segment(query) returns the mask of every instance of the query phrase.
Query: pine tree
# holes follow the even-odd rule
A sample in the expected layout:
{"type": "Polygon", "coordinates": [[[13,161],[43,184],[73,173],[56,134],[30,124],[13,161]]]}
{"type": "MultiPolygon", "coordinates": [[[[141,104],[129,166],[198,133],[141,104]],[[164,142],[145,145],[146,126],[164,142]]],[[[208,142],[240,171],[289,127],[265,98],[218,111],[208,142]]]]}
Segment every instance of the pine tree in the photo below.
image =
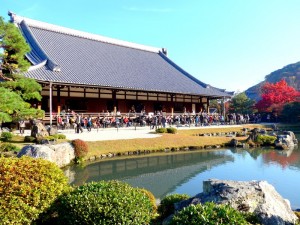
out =
{"type": "Polygon", "coordinates": [[[36,100],[40,101],[42,97],[41,97],[40,93],[42,89],[40,85],[33,79],[26,78],[21,74],[29,69],[30,63],[25,58],[25,54],[30,51],[30,47],[29,47],[18,29],[13,24],[3,21],[5,20],[0,16],[0,124],[3,122],[10,122],[21,118],[25,119],[30,117],[34,118],[41,117],[44,111],[33,108],[25,101],[36,100]]]}

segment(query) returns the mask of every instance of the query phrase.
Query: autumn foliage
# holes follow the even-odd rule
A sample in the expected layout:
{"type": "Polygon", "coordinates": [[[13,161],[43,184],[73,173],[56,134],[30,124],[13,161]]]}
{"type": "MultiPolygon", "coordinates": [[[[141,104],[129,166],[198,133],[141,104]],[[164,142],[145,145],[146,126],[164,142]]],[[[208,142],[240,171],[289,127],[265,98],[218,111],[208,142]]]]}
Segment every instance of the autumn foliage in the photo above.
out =
{"type": "Polygon", "coordinates": [[[256,103],[255,108],[262,112],[273,112],[271,111],[281,112],[283,108],[283,107],[286,103],[295,102],[300,96],[300,92],[299,92],[292,87],[287,84],[285,80],[280,80],[279,82],[272,84],[274,83],[269,83],[267,82],[262,86],[261,91],[261,100],[256,103]]]}
{"type": "Polygon", "coordinates": [[[86,142],[80,139],[76,139],[72,141],[72,145],[74,146],[75,156],[78,159],[82,158],[86,156],[88,152],[88,146],[86,142]]]}

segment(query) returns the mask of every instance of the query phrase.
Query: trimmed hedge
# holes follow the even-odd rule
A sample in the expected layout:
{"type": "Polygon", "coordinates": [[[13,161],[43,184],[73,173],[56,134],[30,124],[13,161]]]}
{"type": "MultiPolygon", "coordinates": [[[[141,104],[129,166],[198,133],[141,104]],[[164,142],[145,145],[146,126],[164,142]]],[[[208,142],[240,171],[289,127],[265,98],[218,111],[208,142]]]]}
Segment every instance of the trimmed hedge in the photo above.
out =
{"type": "Polygon", "coordinates": [[[155,213],[156,213],[158,208],[156,203],[156,199],[152,192],[150,192],[150,191],[143,188],[139,189],[139,190],[146,195],[149,199],[152,205],[153,211],[155,213]]]}
{"type": "Polygon", "coordinates": [[[39,217],[40,214],[49,208],[56,198],[64,192],[70,190],[67,178],[64,175],[62,171],[54,163],[41,159],[35,159],[27,157],[22,157],[20,158],[0,158],[0,224],[4,225],[13,224],[30,224],[39,217]]]}
{"type": "Polygon", "coordinates": [[[167,217],[175,212],[174,205],[176,203],[181,201],[186,200],[190,198],[190,196],[186,194],[170,194],[172,195],[167,195],[166,197],[162,199],[160,204],[158,207],[158,212],[160,215],[160,216],[162,219],[167,218],[167,217]]]}
{"type": "Polygon", "coordinates": [[[167,128],[167,133],[169,133],[173,134],[177,133],[177,129],[172,127],[168,127],[170,128],[167,128]]]}
{"type": "Polygon", "coordinates": [[[60,197],[57,204],[58,224],[70,224],[74,225],[78,224],[82,225],[87,224],[101,224],[105,225],[126,224],[136,225],[149,224],[154,214],[153,206],[148,196],[144,192],[137,188],[134,188],[125,183],[117,181],[101,181],[96,183],[94,182],[86,184],[77,188],[73,191],[60,197]]]}
{"type": "Polygon", "coordinates": [[[52,135],[53,138],[56,139],[66,139],[66,135],[60,133],[52,135]]]}
{"type": "Polygon", "coordinates": [[[0,142],[0,152],[4,152],[15,151],[20,151],[20,147],[19,149],[17,146],[10,143],[3,143],[1,144],[0,142]]]}
{"type": "Polygon", "coordinates": [[[163,128],[158,128],[156,129],[156,133],[166,133],[167,131],[167,129],[162,127],[163,128]]]}
{"type": "Polygon", "coordinates": [[[11,141],[13,137],[13,134],[10,132],[2,132],[1,135],[1,139],[6,142],[7,141],[11,141]]]}
{"type": "MultiPolygon", "coordinates": [[[[218,205],[212,202],[208,202],[204,204],[190,205],[184,208],[180,211],[174,215],[169,224],[170,225],[200,225],[198,224],[205,225],[213,225],[218,224],[222,225],[229,224],[235,224],[242,225],[251,224],[245,219],[250,217],[238,211],[227,205],[218,205]]],[[[250,218],[253,219],[253,217],[250,218]]]]}

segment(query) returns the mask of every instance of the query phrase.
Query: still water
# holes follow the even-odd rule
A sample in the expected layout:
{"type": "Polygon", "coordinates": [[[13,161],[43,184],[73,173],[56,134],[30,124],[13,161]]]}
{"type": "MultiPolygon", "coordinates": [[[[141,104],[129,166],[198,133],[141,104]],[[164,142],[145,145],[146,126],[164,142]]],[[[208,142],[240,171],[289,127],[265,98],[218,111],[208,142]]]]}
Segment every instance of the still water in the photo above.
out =
{"type": "Polygon", "coordinates": [[[69,178],[71,183],[75,185],[80,185],[86,182],[115,179],[124,181],[134,186],[145,188],[149,190],[158,198],[162,198],[166,195],[172,193],[185,193],[192,196],[198,193],[202,192],[202,181],[213,178],[240,181],[259,180],[265,180],[272,184],[279,193],[285,198],[290,200],[293,209],[300,208],[300,147],[291,150],[285,151],[266,149],[228,149],[208,151],[196,151],[176,154],[166,153],[158,155],[143,157],[111,160],[95,162],[84,167],[74,166],[69,168],[65,171],[69,178]]]}

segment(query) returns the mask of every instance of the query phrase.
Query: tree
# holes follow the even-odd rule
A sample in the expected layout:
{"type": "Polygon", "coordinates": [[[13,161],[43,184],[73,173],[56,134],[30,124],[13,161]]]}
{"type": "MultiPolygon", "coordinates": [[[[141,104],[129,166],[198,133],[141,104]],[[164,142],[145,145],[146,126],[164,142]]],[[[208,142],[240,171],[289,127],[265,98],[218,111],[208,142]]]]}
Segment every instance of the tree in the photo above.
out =
{"type": "Polygon", "coordinates": [[[281,113],[282,118],[284,121],[293,123],[298,122],[300,121],[300,102],[293,102],[291,103],[285,104],[281,113]]]}
{"type": "Polygon", "coordinates": [[[287,103],[295,102],[300,95],[300,93],[292,87],[287,84],[285,80],[284,81],[283,79],[278,82],[273,84],[267,82],[262,86],[261,91],[261,100],[256,103],[255,107],[261,112],[275,112],[280,113],[282,110],[284,105],[287,103]]]}
{"type": "Polygon", "coordinates": [[[30,64],[25,58],[25,54],[31,50],[17,28],[13,24],[5,22],[1,16],[0,18],[0,124],[3,122],[10,122],[22,118],[27,118],[31,117],[35,118],[43,116],[44,111],[33,108],[26,101],[36,100],[40,101],[42,97],[41,97],[40,93],[42,89],[40,85],[33,79],[27,78],[18,73],[26,72],[30,64]]]}
{"type": "Polygon", "coordinates": [[[219,114],[220,113],[222,112],[222,104],[221,106],[222,102],[220,100],[214,99],[215,100],[210,100],[209,103],[210,108],[215,108],[219,114]]]}
{"type": "Polygon", "coordinates": [[[253,112],[253,107],[255,102],[249,98],[248,98],[244,92],[240,93],[239,93],[236,95],[231,99],[230,110],[228,111],[242,114],[252,114],[253,112]]]}

